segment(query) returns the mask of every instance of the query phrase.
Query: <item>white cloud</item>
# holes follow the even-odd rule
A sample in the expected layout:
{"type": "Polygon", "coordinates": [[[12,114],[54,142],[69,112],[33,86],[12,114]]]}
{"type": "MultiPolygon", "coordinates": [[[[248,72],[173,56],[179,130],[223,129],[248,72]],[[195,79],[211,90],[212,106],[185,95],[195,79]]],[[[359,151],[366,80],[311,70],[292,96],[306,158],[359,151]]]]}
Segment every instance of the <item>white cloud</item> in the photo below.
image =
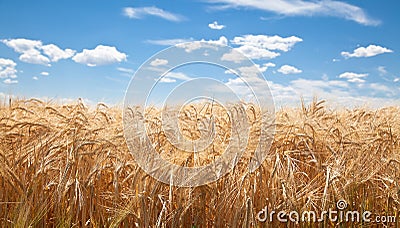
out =
{"type": "MultiPolygon", "coordinates": [[[[262,65],[262,66],[258,64],[255,64],[252,66],[239,67],[238,70],[239,71],[241,76],[254,77],[258,77],[258,76],[260,72],[263,73],[270,67],[275,67],[275,64],[270,62],[262,65]]],[[[228,73],[227,71],[226,73],[228,73]]]]}
{"type": "Polygon", "coordinates": [[[127,7],[123,9],[123,15],[133,19],[140,19],[146,16],[147,15],[149,15],[161,18],[166,20],[178,22],[184,20],[184,17],[180,15],[172,13],[156,7],[141,7],[135,8],[131,7],[127,7]]]}
{"type": "Polygon", "coordinates": [[[114,63],[119,62],[126,61],[127,56],[125,53],[119,52],[115,47],[109,46],[99,45],[94,49],[89,50],[84,48],[82,52],[78,53],[72,58],[75,62],[88,65],[88,66],[92,66],[105,65],[114,63]]]}
{"type": "Polygon", "coordinates": [[[164,59],[161,59],[157,58],[151,62],[150,65],[153,66],[161,66],[166,65],[168,64],[168,60],[164,59]]]}
{"type": "Polygon", "coordinates": [[[254,64],[254,66],[261,72],[265,72],[269,67],[273,67],[277,66],[273,63],[270,62],[266,63],[261,66],[258,64],[254,64]]]}
{"type": "Polygon", "coordinates": [[[9,47],[13,49],[14,49],[14,51],[19,53],[23,53],[32,49],[37,49],[41,47],[42,46],[42,42],[38,40],[32,40],[21,38],[17,38],[19,39],[10,39],[0,40],[9,47]]]}
{"type": "Polygon", "coordinates": [[[307,16],[322,15],[338,17],[357,22],[357,23],[365,25],[378,25],[380,22],[369,17],[364,10],[359,7],[344,2],[331,0],[317,1],[293,0],[276,0],[272,1],[258,0],[215,0],[211,3],[223,3],[218,8],[224,9],[229,7],[234,8],[242,7],[247,8],[252,8],[271,12],[285,16],[307,16]]]}
{"type": "Polygon", "coordinates": [[[9,78],[5,79],[3,82],[6,84],[17,84],[18,82],[18,80],[13,80],[9,78]]]}
{"type": "Polygon", "coordinates": [[[238,70],[239,71],[241,76],[250,77],[256,77],[261,71],[261,73],[265,71],[260,65],[256,64],[255,65],[246,67],[239,67],[238,70]]]}
{"type": "Polygon", "coordinates": [[[363,74],[362,74],[351,72],[345,72],[341,74],[340,73],[339,78],[353,79],[351,78],[361,78],[366,77],[369,75],[365,73],[363,74]]]}
{"type": "Polygon", "coordinates": [[[400,78],[396,78],[392,81],[395,82],[399,82],[400,80],[400,78]]]}
{"type": "Polygon", "coordinates": [[[387,86],[379,83],[371,83],[369,86],[371,89],[382,92],[386,92],[390,94],[393,94],[394,91],[387,86]]]}
{"type": "Polygon", "coordinates": [[[220,45],[224,46],[228,45],[228,40],[225,36],[221,36],[218,40],[207,40],[207,41],[203,39],[200,41],[205,42],[212,44],[220,45]]]}
{"type": "Polygon", "coordinates": [[[281,73],[286,75],[289,74],[297,74],[302,73],[302,70],[299,69],[293,66],[288,65],[284,65],[280,67],[277,71],[281,73]]]}
{"type": "Polygon", "coordinates": [[[278,50],[286,52],[290,50],[296,43],[303,41],[301,38],[294,36],[286,37],[286,38],[275,35],[276,36],[258,35],[243,35],[245,36],[234,37],[234,39],[230,41],[232,44],[237,45],[248,45],[261,48],[263,49],[274,50],[278,50]]]}
{"type": "Polygon", "coordinates": [[[263,67],[266,67],[266,70],[271,67],[275,67],[277,65],[271,62],[269,62],[264,64],[263,63],[263,67]]]}
{"type": "MultiPolygon", "coordinates": [[[[262,66],[256,64],[249,66],[242,66],[235,70],[231,69],[224,72],[227,74],[234,74],[238,76],[233,78],[228,78],[228,81],[223,84],[228,87],[236,94],[241,96],[240,97],[248,101],[254,100],[254,93],[259,94],[264,94],[268,85],[264,79],[262,72],[265,72],[270,64],[267,63],[262,66]]],[[[223,88],[216,87],[215,90],[220,90],[223,88]]]]}
{"type": "Polygon", "coordinates": [[[225,46],[228,45],[228,40],[225,36],[221,36],[218,40],[207,40],[203,39],[199,40],[194,40],[193,38],[185,39],[173,39],[153,40],[148,40],[145,42],[157,45],[168,46],[172,46],[176,45],[179,47],[184,48],[188,52],[199,49],[205,44],[210,44],[221,45],[225,46]]]}
{"type": "Polygon", "coordinates": [[[40,74],[44,76],[48,76],[50,74],[47,72],[41,72],[40,74]]]}
{"type": "Polygon", "coordinates": [[[67,49],[63,50],[57,46],[53,44],[49,44],[45,45],[39,40],[32,40],[21,38],[17,38],[19,39],[14,39],[0,40],[5,44],[16,52],[22,54],[18,57],[21,61],[34,64],[38,64],[50,66],[50,63],[59,61],[61,59],[67,59],[72,57],[75,53],[75,51],[71,49],[67,49]]]}
{"type": "Polygon", "coordinates": [[[249,45],[248,46],[247,44],[234,49],[240,52],[246,56],[251,59],[272,59],[278,57],[280,54],[276,52],[271,51],[266,49],[255,46],[249,45]]]}
{"type": "Polygon", "coordinates": [[[94,49],[92,50],[85,49],[81,52],[75,55],[76,51],[71,49],[62,49],[54,44],[50,44],[44,45],[41,41],[37,40],[32,40],[20,38],[16,39],[0,40],[5,44],[16,52],[22,54],[18,57],[21,61],[34,64],[40,64],[50,66],[50,62],[56,62],[62,59],[67,59],[72,57],[75,62],[80,63],[87,64],[88,66],[92,66],[108,64],[116,62],[126,61],[127,55],[120,52],[114,47],[99,45],[94,49]]]}
{"type": "Polygon", "coordinates": [[[26,51],[25,51],[19,56],[19,60],[20,60],[23,62],[25,62],[33,64],[39,64],[43,65],[50,66],[50,59],[40,53],[40,51],[36,49],[31,49],[26,51]]]}
{"type": "Polygon", "coordinates": [[[361,74],[352,72],[345,72],[341,74],[340,73],[339,78],[343,78],[348,80],[347,81],[355,83],[364,83],[365,81],[365,80],[361,78],[364,78],[368,76],[369,75],[365,73],[361,74]]]}
{"type": "Polygon", "coordinates": [[[2,79],[13,78],[17,78],[17,74],[16,76],[17,71],[15,67],[17,65],[13,60],[9,59],[0,58],[0,78],[2,79]]]}
{"type": "Polygon", "coordinates": [[[40,79],[36,76],[32,77],[33,80],[37,80],[40,79]]]}
{"type": "Polygon", "coordinates": [[[244,60],[246,60],[246,56],[241,52],[237,50],[233,49],[228,53],[224,53],[222,57],[221,56],[221,60],[225,61],[229,61],[237,63],[239,63],[244,60]]]}
{"type": "MultiPolygon", "coordinates": [[[[286,37],[261,35],[246,35],[242,36],[235,37],[230,41],[232,45],[239,46],[234,48],[234,50],[238,51],[247,57],[251,59],[272,59],[277,57],[281,54],[276,51],[281,51],[286,52],[290,50],[295,44],[302,41],[302,39],[298,37],[294,36],[286,37]]],[[[239,54],[234,51],[232,51],[223,55],[222,60],[228,61],[239,62],[245,59],[239,54]]]]}
{"type": "MultiPolygon", "coordinates": [[[[250,35],[241,36],[235,37],[230,41],[234,48],[231,52],[225,53],[220,60],[236,62],[239,63],[247,58],[254,59],[272,59],[277,57],[281,54],[277,51],[287,52],[297,43],[303,41],[301,38],[294,36],[287,37],[260,35],[250,35]]],[[[158,40],[147,40],[148,43],[160,45],[177,45],[183,48],[188,52],[199,49],[207,44],[224,45],[222,46],[228,45],[228,40],[225,36],[221,36],[218,40],[206,40],[204,39],[195,41],[192,39],[180,39],[158,40]]]]}
{"type": "Polygon", "coordinates": [[[252,94],[252,92],[248,85],[245,82],[242,77],[237,77],[235,78],[230,78],[227,80],[229,81],[224,84],[228,87],[236,94],[242,96],[251,96],[252,94]]]}
{"type": "Polygon", "coordinates": [[[53,44],[49,44],[41,47],[41,50],[42,48],[44,54],[48,56],[52,62],[56,62],[60,60],[61,59],[66,59],[70,58],[74,55],[76,51],[71,49],[67,49],[63,50],[61,49],[57,46],[53,44]]]}
{"type": "Polygon", "coordinates": [[[330,107],[355,107],[359,106],[382,107],[390,105],[400,105],[400,99],[395,98],[395,90],[391,89],[387,86],[380,84],[371,83],[364,86],[362,92],[359,86],[345,81],[333,80],[324,81],[322,80],[313,80],[300,78],[290,81],[288,85],[284,85],[268,81],[276,106],[290,106],[297,105],[302,97],[306,102],[310,102],[316,95],[320,100],[324,99],[330,107]]]}
{"type": "Polygon", "coordinates": [[[178,44],[177,47],[186,49],[184,50],[189,53],[193,51],[201,48],[211,46],[207,44],[225,46],[228,44],[228,40],[225,36],[221,36],[218,40],[207,40],[203,39],[199,41],[195,41],[187,43],[178,44]]]}
{"type": "Polygon", "coordinates": [[[350,82],[357,83],[365,83],[365,80],[360,78],[351,78],[347,80],[350,82]]]}
{"type": "Polygon", "coordinates": [[[215,30],[220,30],[226,27],[224,26],[226,25],[221,25],[217,23],[219,22],[215,21],[214,22],[209,24],[208,27],[215,30]]]}
{"type": "Polygon", "coordinates": [[[375,45],[370,45],[367,47],[360,47],[354,50],[353,53],[347,52],[341,52],[341,55],[346,58],[350,58],[355,57],[359,58],[362,57],[370,57],[385,53],[392,53],[393,51],[387,48],[375,45]]]}
{"type": "Polygon", "coordinates": [[[178,44],[175,46],[181,48],[185,49],[185,51],[189,53],[193,51],[201,48],[204,47],[205,43],[201,43],[200,41],[192,41],[194,42],[186,43],[178,44]]]}

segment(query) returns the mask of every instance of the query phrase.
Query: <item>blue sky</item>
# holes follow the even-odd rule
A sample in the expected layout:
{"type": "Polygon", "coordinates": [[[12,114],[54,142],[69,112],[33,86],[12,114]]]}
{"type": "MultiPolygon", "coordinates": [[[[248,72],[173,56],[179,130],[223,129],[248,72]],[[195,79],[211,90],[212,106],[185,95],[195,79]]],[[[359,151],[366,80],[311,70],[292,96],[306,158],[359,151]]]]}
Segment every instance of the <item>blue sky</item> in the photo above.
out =
{"type": "MultiPolygon", "coordinates": [[[[42,1],[0,0],[0,96],[32,97],[67,100],[81,97],[92,102],[121,103],[130,80],[136,70],[149,58],[170,45],[185,41],[213,41],[228,45],[243,53],[258,65],[268,82],[275,100],[279,105],[298,101],[301,96],[308,99],[315,95],[329,101],[344,104],[368,104],[374,106],[400,104],[400,31],[398,27],[400,16],[397,11],[400,6],[398,1],[367,0],[361,1],[331,1],[282,0],[270,1],[255,0],[151,1],[91,1],[42,1]]],[[[179,81],[183,78],[176,78],[168,82],[179,81]]]]}

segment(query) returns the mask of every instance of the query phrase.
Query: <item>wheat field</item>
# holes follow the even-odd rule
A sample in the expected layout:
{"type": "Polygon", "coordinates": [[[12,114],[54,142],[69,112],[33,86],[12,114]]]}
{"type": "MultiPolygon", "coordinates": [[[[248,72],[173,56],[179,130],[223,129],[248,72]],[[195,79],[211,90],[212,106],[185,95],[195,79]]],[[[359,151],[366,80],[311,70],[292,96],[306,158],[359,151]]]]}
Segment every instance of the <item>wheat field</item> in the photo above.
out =
{"type": "MultiPolygon", "coordinates": [[[[336,207],[336,202],[341,199],[349,203],[347,209],[363,211],[370,210],[375,215],[393,215],[397,217],[396,223],[356,223],[355,226],[399,226],[400,196],[400,107],[390,107],[375,109],[362,108],[344,109],[332,109],[323,102],[315,100],[307,104],[302,103],[296,108],[280,108],[276,114],[276,133],[266,160],[254,173],[248,173],[245,167],[247,156],[229,173],[216,182],[197,187],[176,187],[161,183],[145,173],[138,167],[125,142],[121,108],[99,104],[94,107],[86,107],[80,99],[73,104],[65,105],[33,99],[28,100],[15,99],[4,101],[0,107],[0,227],[225,227],[259,227],[294,226],[307,227],[336,226],[347,227],[350,223],[325,221],[318,223],[303,222],[298,224],[286,224],[276,221],[259,222],[256,217],[258,212],[265,207],[286,211],[323,210],[336,207]]],[[[167,158],[178,164],[194,165],[192,157],[183,155],[169,144],[161,130],[157,110],[146,115],[146,122],[150,129],[155,148],[167,158]]],[[[222,110],[216,114],[218,127],[216,146],[208,154],[214,158],[220,154],[225,144],[229,143],[229,119],[222,110]]],[[[190,113],[194,111],[198,115],[208,115],[193,108],[181,121],[182,132],[189,138],[199,137],[196,121],[190,113]]],[[[250,134],[257,134],[257,113],[247,109],[248,116],[253,126],[250,134]]],[[[250,139],[247,149],[251,151],[255,147],[250,139]]]]}

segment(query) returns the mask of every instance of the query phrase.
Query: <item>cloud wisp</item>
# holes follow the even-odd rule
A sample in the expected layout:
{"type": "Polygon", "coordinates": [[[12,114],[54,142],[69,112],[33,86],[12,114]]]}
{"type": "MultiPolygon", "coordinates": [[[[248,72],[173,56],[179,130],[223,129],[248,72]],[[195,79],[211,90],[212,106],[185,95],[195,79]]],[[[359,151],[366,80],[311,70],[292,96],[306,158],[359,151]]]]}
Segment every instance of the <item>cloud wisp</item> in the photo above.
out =
{"type": "Polygon", "coordinates": [[[171,46],[182,43],[191,42],[195,40],[192,38],[177,38],[175,39],[169,39],[151,40],[147,40],[144,42],[151,44],[163,46],[171,46]]]}
{"type": "Polygon", "coordinates": [[[170,21],[179,22],[185,19],[183,16],[169,12],[159,8],[153,6],[151,7],[136,7],[138,8],[131,7],[127,7],[123,8],[123,15],[129,17],[127,18],[136,19],[141,19],[147,16],[148,15],[161,18],[170,21]]]}
{"type": "Polygon", "coordinates": [[[209,2],[214,4],[214,8],[218,9],[237,8],[249,8],[261,10],[284,16],[331,16],[353,21],[363,25],[373,26],[380,25],[380,21],[372,18],[360,7],[340,1],[329,0],[317,1],[293,0],[276,0],[272,1],[258,0],[209,0],[209,2]]]}
{"type": "Polygon", "coordinates": [[[160,82],[165,83],[173,83],[177,81],[177,80],[186,81],[193,79],[184,73],[182,72],[169,72],[163,76],[160,80],[160,82]]]}

